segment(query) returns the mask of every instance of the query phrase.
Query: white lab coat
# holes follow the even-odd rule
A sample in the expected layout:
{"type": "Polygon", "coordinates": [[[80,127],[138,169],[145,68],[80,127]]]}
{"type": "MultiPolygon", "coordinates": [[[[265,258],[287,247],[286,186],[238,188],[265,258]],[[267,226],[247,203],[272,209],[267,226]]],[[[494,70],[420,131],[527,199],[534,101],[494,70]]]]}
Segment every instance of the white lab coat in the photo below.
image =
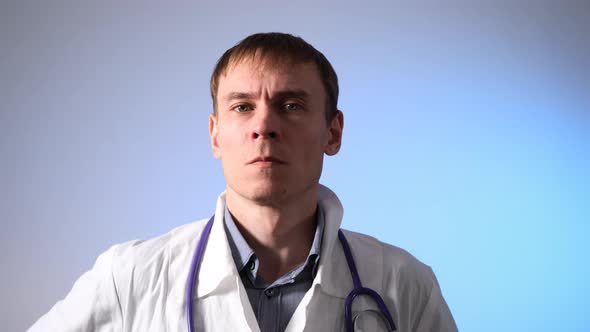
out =
{"type": "MultiPolygon", "coordinates": [[[[99,256],[93,268],[79,278],[65,299],[57,303],[28,330],[32,331],[70,331],[186,331],[185,292],[192,258],[201,232],[208,220],[203,220],[179,227],[157,238],[145,241],[137,240],[114,246],[99,256]]],[[[352,250],[363,285],[377,291],[385,300],[399,331],[457,331],[456,326],[432,270],[405,251],[362,234],[344,231],[352,250]]],[[[223,225],[225,198],[224,193],[218,199],[214,223],[201,264],[196,291],[193,295],[196,331],[260,331],[246,292],[235,266],[223,225]]],[[[334,193],[322,185],[317,199],[324,212],[325,224],[319,269],[312,285],[293,314],[285,331],[344,331],[344,300],[353,287],[349,270],[337,236],[343,213],[342,206],[334,193]]],[[[377,331],[386,325],[375,312],[377,306],[364,295],[354,300],[353,309],[356,331],[377,331]]]]}

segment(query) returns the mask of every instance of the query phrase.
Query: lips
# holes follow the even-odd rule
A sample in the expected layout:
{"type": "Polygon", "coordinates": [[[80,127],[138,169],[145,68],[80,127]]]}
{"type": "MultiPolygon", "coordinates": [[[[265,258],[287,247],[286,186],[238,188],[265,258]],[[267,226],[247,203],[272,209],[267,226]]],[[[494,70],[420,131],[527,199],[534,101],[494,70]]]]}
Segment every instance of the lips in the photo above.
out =
{"type": "Polygon", "coordinates": [[[273,156],[258,156],[250,161],[248,164],[254,164],[258,163],[263,164],[285,164],[285,161],[273,156]]]}

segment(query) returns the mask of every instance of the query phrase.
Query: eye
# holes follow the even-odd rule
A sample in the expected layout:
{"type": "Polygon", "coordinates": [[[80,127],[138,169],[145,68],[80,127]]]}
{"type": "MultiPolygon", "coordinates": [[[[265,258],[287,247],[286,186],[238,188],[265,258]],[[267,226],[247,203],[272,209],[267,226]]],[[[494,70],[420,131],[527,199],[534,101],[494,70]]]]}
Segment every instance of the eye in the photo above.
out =
{"type": "Polygon", "coordinates": [[[237,112],[240,113],[246,112],[251,110],[251,107],[245,104],[240,104],[236,106],[231,109],[235,111],[237,112]]]}
{"type": "Polygon", "coordinates": [[[287,103],[283,105],[283,110],[288,111],[293,111],[302,109],[302,106],[296,103],[287,103]]]}

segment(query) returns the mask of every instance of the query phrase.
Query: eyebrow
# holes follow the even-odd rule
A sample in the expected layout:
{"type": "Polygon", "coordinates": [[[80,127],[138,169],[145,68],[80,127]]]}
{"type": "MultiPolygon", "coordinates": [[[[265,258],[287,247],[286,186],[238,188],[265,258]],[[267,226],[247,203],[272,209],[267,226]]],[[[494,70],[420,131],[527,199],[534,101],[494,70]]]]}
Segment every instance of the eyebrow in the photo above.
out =
{"type": "Polygon", "coordinates": [[[224,97],[224,100],[228,102],[238,99],[252,99],[255,95],[251,93],[241,92],[231,92],[224,97]]]}
{"type": "MultiPolygon", "coordinates": [[[[273,100],[279,99],[296,98],[305,99],[309,98],[310,94],[306,91],[301,89],[294,90],[287,90],[279,91],[272,96],[273,100]]],[[[257,94],[253,93],[241,92],[231,92],[226,95],[224,99],[226,102],[230,102],[234,100],[241,99],[253,99],[257,97],[257,94]]]]}

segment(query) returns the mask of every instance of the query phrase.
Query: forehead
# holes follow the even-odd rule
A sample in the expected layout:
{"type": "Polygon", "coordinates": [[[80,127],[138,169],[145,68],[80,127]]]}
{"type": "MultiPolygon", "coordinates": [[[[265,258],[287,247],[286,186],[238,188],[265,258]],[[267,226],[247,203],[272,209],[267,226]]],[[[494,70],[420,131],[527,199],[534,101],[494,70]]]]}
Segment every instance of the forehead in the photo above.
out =
{"type": "Polygon", "coordinates": [[[251,59],[244,59],[239,62],[229,65],[225,73],[220,76],[218,88],[218,96],[222,102],[226,95],[239,92],[259,94],[293,90],[298,90],[305,91],[308,95],[321,97],[325,94],[320,76],[317,67],[314,63],[291,63],[287,62],[283,63],[258,61],[251,59]]]}

